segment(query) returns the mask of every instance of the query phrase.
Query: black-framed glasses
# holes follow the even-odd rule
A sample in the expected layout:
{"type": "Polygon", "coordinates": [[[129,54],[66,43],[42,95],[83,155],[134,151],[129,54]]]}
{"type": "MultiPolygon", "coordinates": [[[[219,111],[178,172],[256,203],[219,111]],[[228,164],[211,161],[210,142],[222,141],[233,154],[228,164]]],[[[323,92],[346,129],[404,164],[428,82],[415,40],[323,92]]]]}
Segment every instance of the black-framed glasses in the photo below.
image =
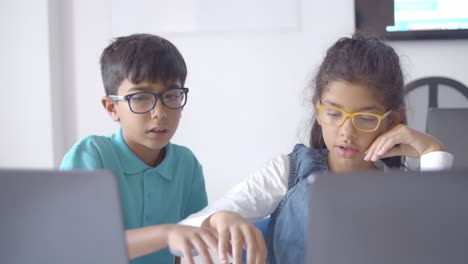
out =
{"type": "Polygon", "coordinates": [[[187,94],[189,91],[189,89],[184,87],[185,88],[171,88],[161,93],[141,92],[130,94],[123,96],[111,95],[107,96],[114,101],[124,100],[128,102],[130,110],[134,113],[139,114],[147,113],[152,110],[155,106],[159,97],[164,106],[170,109],[179,109],[185,106],[187,99],[187,94]]]}

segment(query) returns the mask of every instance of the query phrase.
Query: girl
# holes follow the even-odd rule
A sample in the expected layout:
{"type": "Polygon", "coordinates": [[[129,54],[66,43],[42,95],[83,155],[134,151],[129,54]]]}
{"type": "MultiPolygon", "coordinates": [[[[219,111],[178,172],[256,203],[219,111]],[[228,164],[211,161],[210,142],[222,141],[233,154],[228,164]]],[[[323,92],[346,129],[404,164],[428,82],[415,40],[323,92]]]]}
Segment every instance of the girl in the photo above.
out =
{"type": "MultiPolygon", "coordinates": [[[[187,224],[200,224],[217,229],[219,240],[232,239],[231,245],[235,247],[239,242],[255,243],[259,234],[245,232],[246,223],[235,216],[232,212],[238,213],[248,221],[255,221],[271,214],[266,240],[268,252],[268,263],[304,263],[304,237],[307,218],[306,212],[307,188],[311,181],[305,180],[311,173],[327,171],[335,173],[370,170],[404,169],[404,156],[419,157],[421,170],[450,168],[453,158],[436,139],[431,136],[405,126],[404,80],[398,56],[392,48],[376,38],[355,35],[351,38],[342,38],[329,48],[313,83],[314,94],[312,100],[315,110],[310,139],[310,148],[301,144],[295,146],[292,153],[278,157],[233,189],[221,199],[184,221],[187,224]]],[[[239,253],[235,253],[234,260],[239,259],[239,253]]]]}

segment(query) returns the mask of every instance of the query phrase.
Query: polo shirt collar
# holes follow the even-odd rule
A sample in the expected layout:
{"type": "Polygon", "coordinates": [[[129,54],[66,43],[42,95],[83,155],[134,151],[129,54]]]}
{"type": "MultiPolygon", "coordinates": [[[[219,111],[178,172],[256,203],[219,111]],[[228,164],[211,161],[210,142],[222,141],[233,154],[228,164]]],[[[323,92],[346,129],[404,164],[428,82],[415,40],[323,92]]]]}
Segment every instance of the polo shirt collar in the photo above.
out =
{"type": "Polygon", "coordinates": [[[164,147],[165,151],[165,157],[159,165],[155,167],[151,167],[146,164],[132,152],[128,146],[125,142],[122,135],[122,131],[121,126],[117,132],[112,135],[111,138],[112,141],[116,147],[120,161],[121,167],[124,173],[129,174],[135,174],[143,172],[146,174],[157,175],[169,180],[173,179],[173,174],[172,172],[174,168],[173,159],[174,161],[172,144],[170,142],[164,147]]]}

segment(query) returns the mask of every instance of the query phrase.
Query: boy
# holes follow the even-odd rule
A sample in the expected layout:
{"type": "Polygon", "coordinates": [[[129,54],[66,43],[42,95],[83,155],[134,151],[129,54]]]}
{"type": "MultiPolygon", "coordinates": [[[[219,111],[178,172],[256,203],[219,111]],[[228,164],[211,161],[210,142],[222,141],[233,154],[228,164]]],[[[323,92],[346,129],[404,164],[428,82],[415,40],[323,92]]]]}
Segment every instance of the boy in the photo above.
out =
{"type": "Polygon", "coordinates": [[[183,57],[172,43],[158,36],[142,34],[116,38],[101,54],[101,71],[106,95],[101,101],[104,108],[113,120],[120,123],[119,131],[110,136],[88,136],[77,142],[65,156],[61,164],[60,169],[110,169],[117,176],[124,218],[125,233],[129,258],[134,259],[131,263],[174,263],[174,258],[165,247],[169,247],[188,256],[189,264],[193,261],[191,256],[192,248],[197,250],[207,263],[212,263],[206,248],[217,249],[215,237],[210,230],[174,224],[207,205],[207,197],[201,165],[189,149],[169,142],[177,129],[183,108],[187,101],[188,88],[184,87],[187,71],[183,57]]]}

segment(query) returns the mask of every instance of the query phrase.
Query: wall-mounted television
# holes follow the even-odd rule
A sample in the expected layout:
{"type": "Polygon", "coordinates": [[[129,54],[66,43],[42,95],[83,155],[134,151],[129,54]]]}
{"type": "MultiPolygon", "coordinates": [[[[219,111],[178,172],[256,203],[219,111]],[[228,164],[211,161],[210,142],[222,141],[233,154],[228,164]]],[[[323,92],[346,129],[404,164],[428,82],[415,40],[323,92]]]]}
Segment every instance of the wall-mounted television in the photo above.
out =
{"type": "Polygon", "coordinates": [[[355,0],[355,19],[356,31],[376,35],[389,40],[441,39],[457,39],[468,38],[468,0],[355,0]]]}

